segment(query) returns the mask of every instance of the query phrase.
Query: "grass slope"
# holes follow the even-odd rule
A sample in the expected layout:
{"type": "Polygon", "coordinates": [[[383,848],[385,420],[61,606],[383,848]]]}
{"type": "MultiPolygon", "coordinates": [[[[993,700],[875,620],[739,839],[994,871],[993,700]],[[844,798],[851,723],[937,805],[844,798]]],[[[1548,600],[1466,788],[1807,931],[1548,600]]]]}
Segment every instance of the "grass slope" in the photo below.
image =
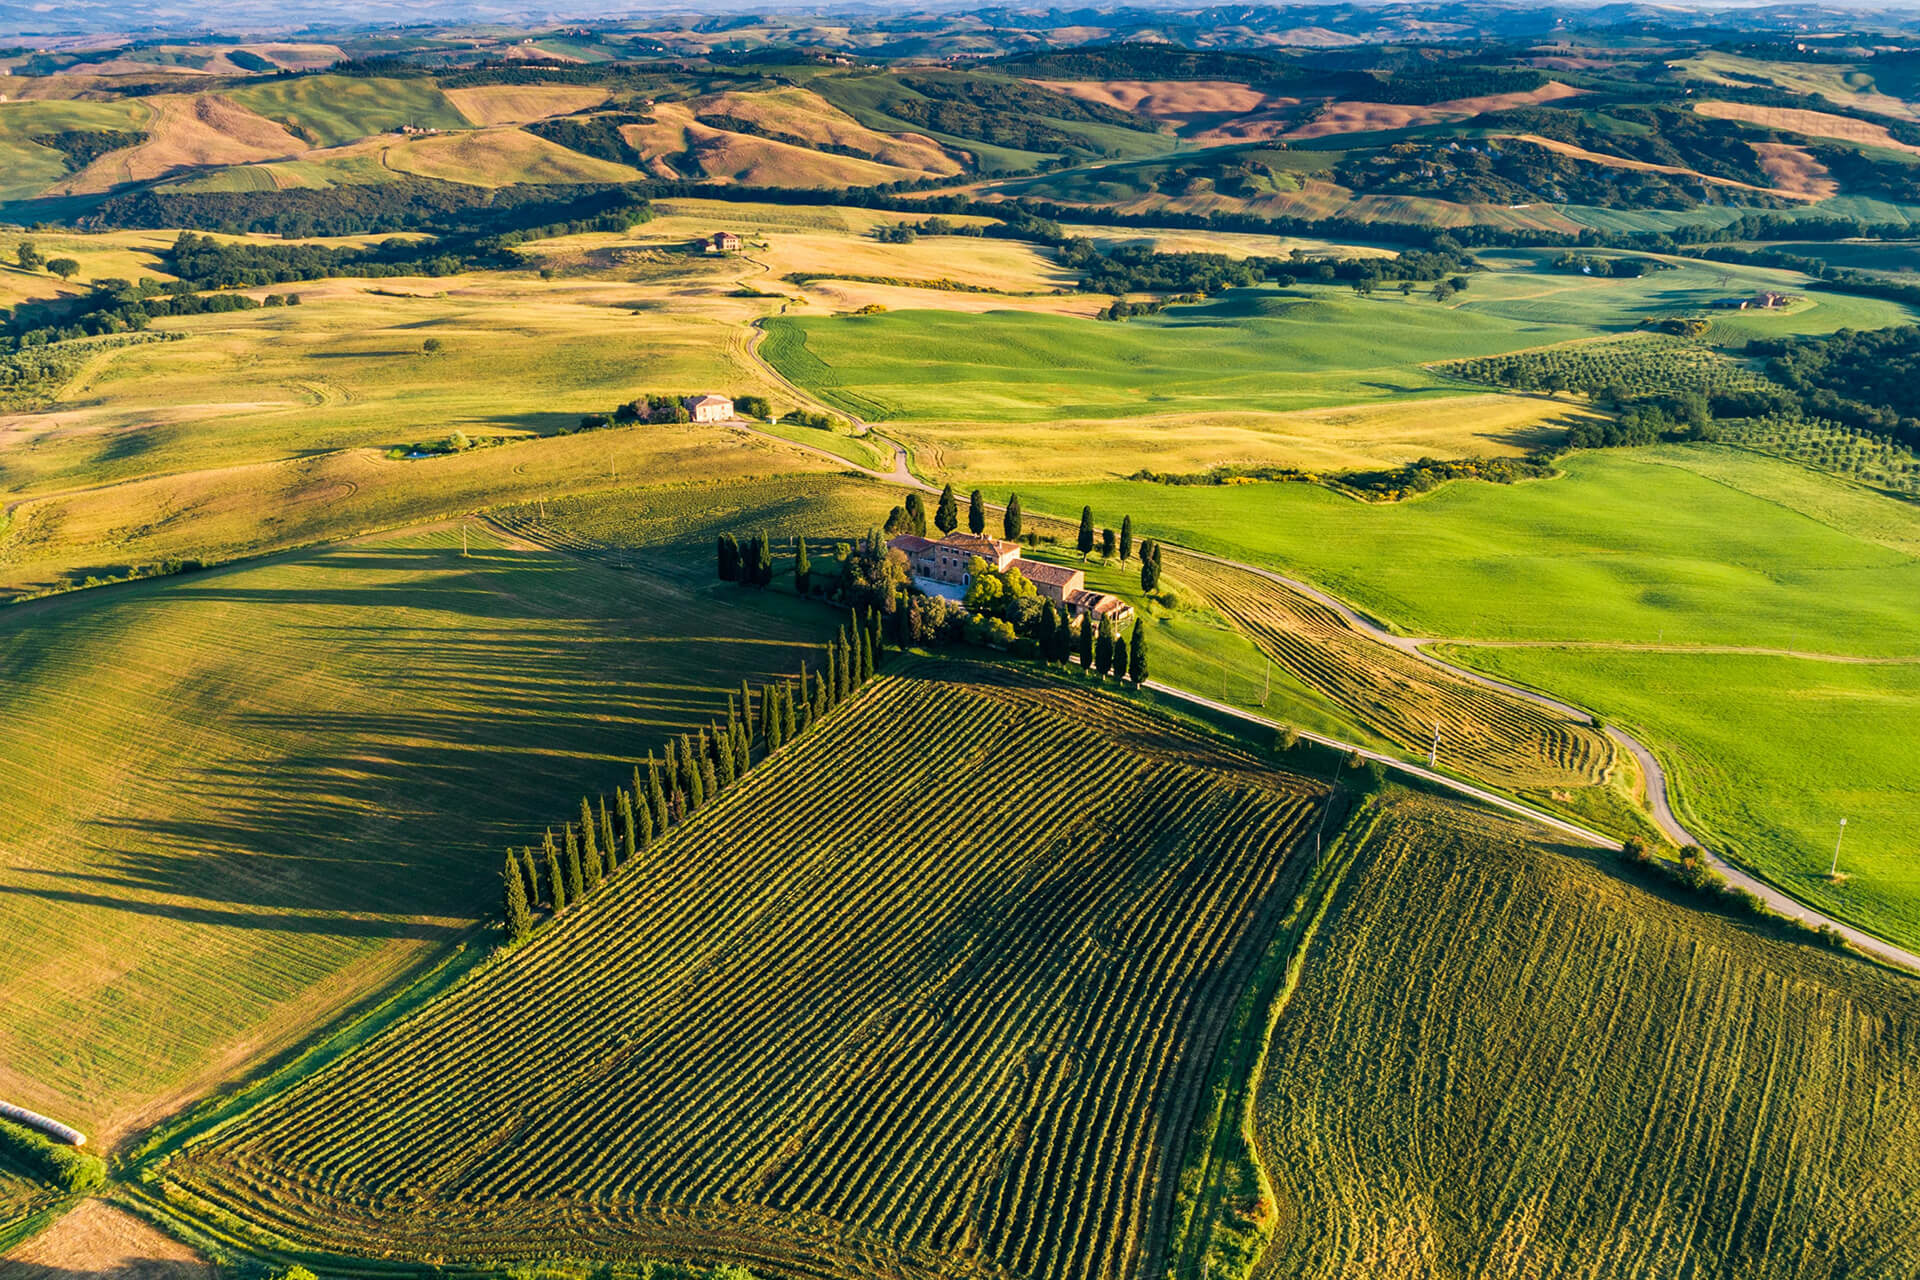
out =
{"type": "Polygon", "coordinates": [[[459,130],[469,128],[469,121],[432,81],[419,78],[395,79],[323,75],[301,77],[240,86],[226,95],[251,110],[281,124],[318,147],[338,146],[406,125],[432,129],[459,130]]]}
{"type": "Polygon", "coordinates": [[[1593,1280],[1676,1274],[1715,1280],[1910,1274],[1920,1263],[1920,1005],[1912,983],[1706,915],[1499,830],[1479,830],[1429,803],[1401,800],[1348,834],[1351,865],[1273,1035],[1259,1088],[1256,1133],[1276,1194],[1276,1241],[1263,1266],[1275,1274],[1316,1278],[1547,1275],[1593,1280]]]}
{"type": "Polygon", "coordinates": [[[917,665],[878,681],[620,874],[612,886],[389,1036],[267,1104],[163,1170],[191,1195],[284,1237],[377,1256],[505,1260],[547,1253],[691,1257],[819,1276],[994,1274],[1112,1279],[1150,1266],[1165,1166],[1182,1134],[1223,1015],[1271,932],[1299,866],[1288,854],[1318,806],[1314,789],[1211,740],[1073,683],[958,662],[917,665]]]}
{"type": "Polygon", "coordinates": [[[472,557],[447,529],[388,537],[243,568],[49,601],[0,617],[10,767],[0,778],[0,821],[10,834],[0,881],[0,929],[10,941],[0,986],[0,1095],[75,1122],[106,1144],[222,1075],[261,1056],[459,939],[494,900],[499,846],[591,784],[611,782],[665,733],[705,721],[742,676],[792,670],[834,615],[796,602],[745,610],[710,592],[704,572],[683,579],[626,574],[471,532],[472,557]]]}

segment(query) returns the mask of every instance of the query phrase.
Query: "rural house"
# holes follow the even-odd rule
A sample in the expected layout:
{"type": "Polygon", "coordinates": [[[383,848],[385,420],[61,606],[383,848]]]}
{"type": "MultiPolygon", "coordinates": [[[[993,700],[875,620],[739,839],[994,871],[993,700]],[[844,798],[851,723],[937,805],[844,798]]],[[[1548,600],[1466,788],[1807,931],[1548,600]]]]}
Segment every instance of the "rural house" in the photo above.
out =
{"type": "Polygon", "coordinates": [[[738,252],[742,246],[742,242],[738,236],[729,232],[721,231],[712,234],[708,243],[707,252],[718,254],[738,252]]]}
{"type": "Polygon", "coordinates": [[[1017,570],[1034,585],[1039,595],[1067,611],[1072,616],[1111,620],[1117,624],[1130,619],[1133,609],[1118,597],[1085,589],[1082,570],[1021,558],[1016,543],[955,531],[935,540],[912,534],[896,536],[887,545],[904,553],[917,583],[926,589],[932,586],[965,588],[971,584],[970,562],[977,556],[998,572],[1017,570]]]}
{"type": "Polygon", "coordinates": [[[725,396],[709,393],[686,398],[684,403],[693,422],[726,422],[735,419],[734,401],[725,396]]]}

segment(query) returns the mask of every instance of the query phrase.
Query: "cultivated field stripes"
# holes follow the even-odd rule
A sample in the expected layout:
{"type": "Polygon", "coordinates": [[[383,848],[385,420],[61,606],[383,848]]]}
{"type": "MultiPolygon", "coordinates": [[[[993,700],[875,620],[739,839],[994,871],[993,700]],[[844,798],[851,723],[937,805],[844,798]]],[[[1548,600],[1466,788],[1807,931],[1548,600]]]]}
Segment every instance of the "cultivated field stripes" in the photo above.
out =
{"type": "Polygon", "coordinates": [[[1443,760],[1467,764],[1479,778],[1513,788],[1575,788],[1604,782],[1616,763],[1615,747],[1604,733],[1551,708],[1454,676],[1415,657],[1361,635],[1330,608],[1270,580],[1231,568],[1180,556],[1172,571],[1181,583],[1197,589],[1278,664],[1330,698],[1400,749],[1425,754],[1438,726],[1443,760]]]}
{"type": "Polygon", "coordinates": [[[926,663],[878,680],[622,871],[605,890],[403,1028],[177,1160],[168,1175],[224,1210],[300,1241],[395,1257],[516,1258],[555,1248],[722,1259],[805,1275],[1133,1276],[1150,1255],[1155,1213],[1222,1020],[1299,872],[1288,854],[1318,803],[1310,786],[1114,697],[999,667],[926,663]],[[971,813],[970,835],[954,839],[954,813],[971,813]]]}
{"type": "Polygon", "coordinates": [[[1287,1206],[1267,1274],[1427,1276],[1442,1256],[1469,1274],[1548,1274],[1584,1280],[1655,1275],[1787,1277],[1914,1274],[1920,1254],[1920,1001],[1908,984],[1853,962],[1754,935],[1514,841],[1467,830],[1435,808],[1404,802],[1378,817],[1343,891],[1336,925],[1312,958],[1275,1034],[1259,1102],[1262,1154],[1287,1206]]]}

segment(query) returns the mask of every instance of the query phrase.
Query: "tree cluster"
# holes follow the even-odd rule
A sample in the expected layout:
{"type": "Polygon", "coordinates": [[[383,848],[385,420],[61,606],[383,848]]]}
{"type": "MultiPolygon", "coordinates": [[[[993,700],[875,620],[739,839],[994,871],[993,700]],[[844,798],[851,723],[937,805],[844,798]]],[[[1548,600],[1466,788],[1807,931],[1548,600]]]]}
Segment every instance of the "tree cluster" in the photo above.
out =
{"type": "Polygon", "coordinates": [[[855,614],[827,646],[816,671],[802,663],[797,679],[766,682],[755,692],[744,681],[737,695],[729,694],[725,720],[667,742],[662,761],[649,752],[644,763],[634,765],[630,784],[606,796],[581,798],[577,815],[562,824],[558,836],[549,826],[538,844],[507,849],[502,869],[500,920],[509,938],[517,942],[531,935],[542,917],[552,918],[592,896],[687,818],[712,804],[750,770],[757,760],[773,755],[816,724],[874,675],[882,656],[879,617],[870,610],[855,614]]]}

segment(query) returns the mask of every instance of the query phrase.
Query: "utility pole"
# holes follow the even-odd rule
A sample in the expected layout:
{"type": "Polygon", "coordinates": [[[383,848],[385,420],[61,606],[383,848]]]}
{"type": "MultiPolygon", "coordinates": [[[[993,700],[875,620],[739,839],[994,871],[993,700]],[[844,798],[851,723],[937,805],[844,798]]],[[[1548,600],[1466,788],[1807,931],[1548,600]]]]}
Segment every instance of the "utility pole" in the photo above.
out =
{"type": "Polygon", "coordinates": [[[1829,875],[1830,879],[1837,878],[1837,871],[1838,859],[1848,818],[1842,817],[1839,822],[1839,831],[1829,875]]]}

